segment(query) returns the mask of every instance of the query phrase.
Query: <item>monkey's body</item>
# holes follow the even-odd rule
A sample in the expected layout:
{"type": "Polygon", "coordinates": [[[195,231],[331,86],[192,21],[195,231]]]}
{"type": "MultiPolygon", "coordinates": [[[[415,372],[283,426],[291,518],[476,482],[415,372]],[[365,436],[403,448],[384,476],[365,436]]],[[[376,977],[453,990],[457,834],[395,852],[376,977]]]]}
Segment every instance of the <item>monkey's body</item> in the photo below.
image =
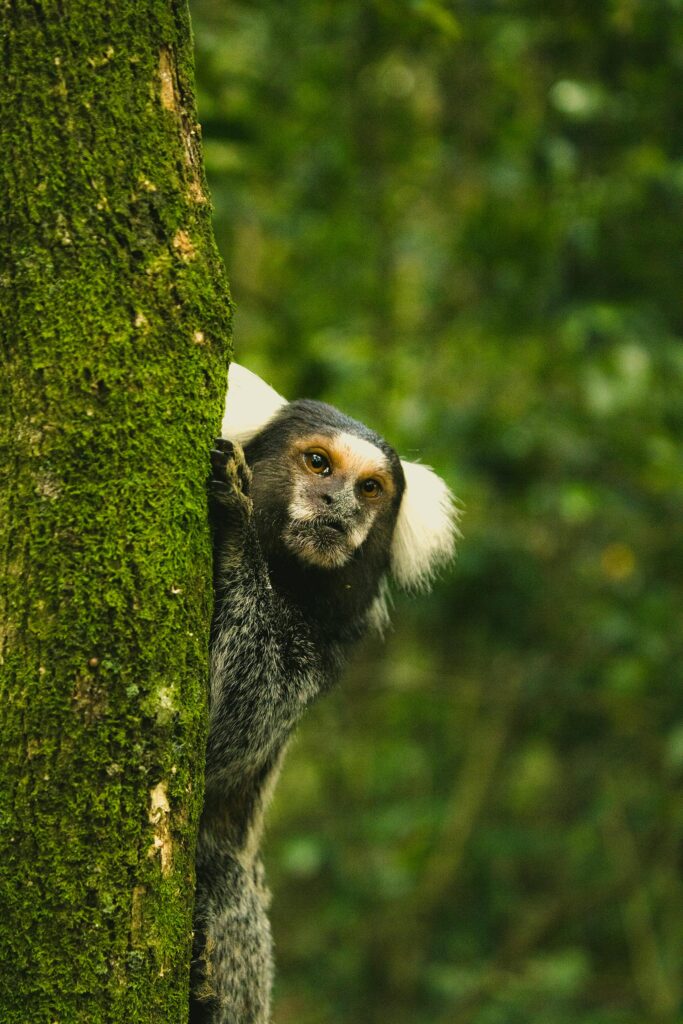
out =
{"type": "MultiPolygon", "coordinates": [[[[386,441],[322,403],[298,402],[279,409],[261,429],[248,431],[244,454],[239,444],[223,440],[212,454],[216,605],[212,633],[209,737],[207,751],[205,804],[199,833],[191,1024],[269,1024],[272,971],[271,938],[267,915],[268,896],[259,855],[263,815],[290,734],[309,703],[335,682],[353,645],[381,613],[383,581],[392,567],[392,544],[405,486],[403,466],[386,441]]],[[[448,545],[452,539],[452,514],[448,508],[448,545]]],[[[429,570],[437,559],[430,550],[429,570]]]]}

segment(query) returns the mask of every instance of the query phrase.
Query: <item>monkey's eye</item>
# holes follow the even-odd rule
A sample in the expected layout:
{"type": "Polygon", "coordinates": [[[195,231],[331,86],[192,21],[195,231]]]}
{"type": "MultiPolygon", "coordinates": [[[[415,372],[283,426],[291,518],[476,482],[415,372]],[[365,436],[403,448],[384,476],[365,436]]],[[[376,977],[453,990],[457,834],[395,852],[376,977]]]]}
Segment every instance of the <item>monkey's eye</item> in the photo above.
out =
{"type": "Polygon", "coordinates": [[[329,459],[323,453],[316,451],[305,452],[303,456],[306,467],[312,472],[319,475],[323,475],[328,476],[331,472],[331,465],[329,459]]]}
{"type": "Polygon", "coordinates": [[[364,496],[372,498],[376,498],[381,494],[382,488],[379,482],[371,477],[361,482],[361,490],[364,496]]]}

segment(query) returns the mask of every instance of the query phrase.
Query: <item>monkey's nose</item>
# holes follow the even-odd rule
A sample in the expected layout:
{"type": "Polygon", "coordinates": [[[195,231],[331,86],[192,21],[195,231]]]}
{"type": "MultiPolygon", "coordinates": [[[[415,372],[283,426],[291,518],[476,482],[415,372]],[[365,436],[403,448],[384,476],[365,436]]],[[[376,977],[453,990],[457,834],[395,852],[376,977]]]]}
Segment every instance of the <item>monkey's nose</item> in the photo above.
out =
{"type": "Polygon", "coordinates": [[[329,506],[333,504],[333,497],[327,493],[323,493],[321,496],[323,503],[329,506]]]}

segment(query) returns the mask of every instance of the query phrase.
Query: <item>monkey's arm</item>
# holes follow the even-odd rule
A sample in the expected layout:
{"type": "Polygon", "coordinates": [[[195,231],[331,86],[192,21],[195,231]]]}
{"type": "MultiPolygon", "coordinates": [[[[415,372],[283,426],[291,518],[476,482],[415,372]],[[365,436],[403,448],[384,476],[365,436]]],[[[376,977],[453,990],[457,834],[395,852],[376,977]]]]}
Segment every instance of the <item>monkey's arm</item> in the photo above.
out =
{"type": "Polygon", "coordinates": [[[212,453],[213,477],[211,483],[215,529],[216,599],[212,644],[210,733],[207,754],[207,784],[229,785],[261,769],[276,757],[303,711],[324,685],[327,668],[311,639],[309,628],[272,588],[254,524],[252,503],[249,494],[251,475],[240,446],[221,439],[212,453]]]}

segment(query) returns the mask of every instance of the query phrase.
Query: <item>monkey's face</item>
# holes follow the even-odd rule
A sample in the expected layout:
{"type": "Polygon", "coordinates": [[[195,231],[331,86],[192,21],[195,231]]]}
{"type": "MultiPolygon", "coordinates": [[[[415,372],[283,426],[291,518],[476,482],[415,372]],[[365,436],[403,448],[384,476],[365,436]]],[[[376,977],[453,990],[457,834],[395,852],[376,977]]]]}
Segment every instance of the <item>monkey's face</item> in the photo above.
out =
{"type": "Polygon", "coordinates": [[[403,475],[398,458],[388,445],[365,428],[365,437],[348,429],[355,421],[320,423],[321,410],[342,420],[340,413],[319,403],[296,403],[289,407],[297,414],[290,419],[284,417],[262,437],[255,453],[252,493],[264,546],[272,551],[282,547],[306,564],[324,569],[337,569],[347,564],[365,543],[371,540],[373,549],[385,549],[388,560],[390,542],[403,487],[403,475]],[[314,425],[308,415],[301,417],[301,404],[307,414],[314,408],[314,425]]]}
{"type": "Polygon", "coordinates": [[[374,526],[391,516],[395,491],[393,475],[386,455],[369,441],[350,433],[341,432],[331,436],[317,433],[293,441],[289,454],[292,466],[292,483],[288,508],[288,519],[283,532],[283,539],[287,548],[304,561],[322,568],[338,568],[344,565],[367,539],[374,526]]]}

